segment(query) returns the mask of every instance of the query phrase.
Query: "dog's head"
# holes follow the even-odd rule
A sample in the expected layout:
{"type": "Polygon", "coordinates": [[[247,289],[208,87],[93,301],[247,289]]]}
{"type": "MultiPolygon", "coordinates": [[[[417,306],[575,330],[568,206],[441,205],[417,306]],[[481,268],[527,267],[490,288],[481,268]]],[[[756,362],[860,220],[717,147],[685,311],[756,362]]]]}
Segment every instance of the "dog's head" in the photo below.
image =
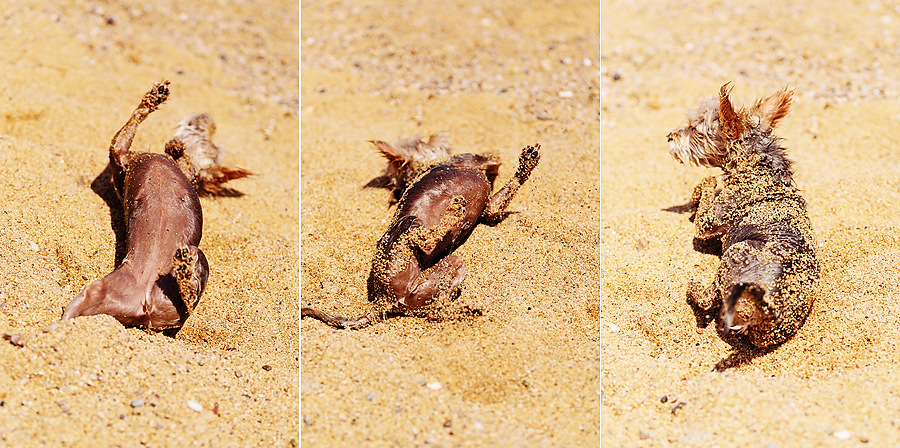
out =
{"type": "Polygon", "coordinates": [[[442,134],[432,134],[427,140],[417,136],[399,140],[393,145],[383,141],[370,141],[381,153],[387,160],[387,166],[382,175],[371,180],[364,186],[368,188],[386,188],[393,192],[391,203],[397,202],[412,180],[433,164],[448,157],[450,153],[450,146],[449,139],[442,134]]]}
{"type": "Polygon", "coordinates": [[[668,134],[668,150],[679,162],[712,167],[722,167],[738,153],[744,151],[743,141],[753,130],[766,135],[772,132],[775,126],[789,111],[795,92],[785,88],[766,98],[760,99],[749,109],[735,108],[729,97],[730,87],[728,82],[720,88],[719,97],[711,97],[704,101],[699,108],[690,113],[688,124],[673,131],[668,134]]]}

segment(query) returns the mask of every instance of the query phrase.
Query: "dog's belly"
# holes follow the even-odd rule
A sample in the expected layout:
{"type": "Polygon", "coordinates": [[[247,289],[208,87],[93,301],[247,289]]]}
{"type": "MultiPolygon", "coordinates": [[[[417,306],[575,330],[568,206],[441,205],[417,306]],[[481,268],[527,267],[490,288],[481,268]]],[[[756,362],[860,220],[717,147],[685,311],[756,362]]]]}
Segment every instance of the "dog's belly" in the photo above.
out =
{"type": "Polygon", "coordinates": [[[129,163],[126,172],[124,201],[127,221],[126,258],[132,262],[138,278],[142,281],[155,281],[157,276],[170,272],[172,265],[172,257],[178,245],[198,246],[202,233],[202,213],[197,196],[189,182],[168,156],[156,154],[139,154],[129,163]]]}

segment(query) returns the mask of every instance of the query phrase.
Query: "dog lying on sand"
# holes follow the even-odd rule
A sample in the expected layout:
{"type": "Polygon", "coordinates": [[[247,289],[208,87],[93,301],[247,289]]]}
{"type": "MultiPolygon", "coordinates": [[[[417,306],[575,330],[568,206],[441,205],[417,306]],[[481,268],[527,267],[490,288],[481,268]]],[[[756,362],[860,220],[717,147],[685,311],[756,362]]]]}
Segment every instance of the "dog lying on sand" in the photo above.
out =
{"type": "Polygon", "coordinates": [[[395,145],[380,141],[372,141],[388,160],[385,174],[367,185],[384,187],[402,193],[390,226],[377,244],[368,282],[368,298],[373,305],[368,313],[356,319],[338,317],[307,307],[301,308],[301,315],[315,318],[337,328],[359,329],[386,319],[390,314],[408,314],[426,317],[439,317],[454,314],[448,304],[458,296],[466,273],[464,261],[452,253],[465,242],[478,222],[493,224],[499,222],[506,214],[505,209],[521,185],[526,181],[540,158],[540,144],[522,149],[514,177],[502,188],[492,195],[492,186],[500,165],[499,161],[492,155],[462,154],[445,159],[449,152],[446,140],[434,134],[429,140],[411,139],[402,140],[395,145]]]}
{"type": "Polygon", "coordinates": [[[126,256],[113,272],[87,286],[69,304],[63,314],[63,319],[89,315],[106,314],[114,317],[124,325],[160,330],[182,326],[196,306],[206,286],[209,272],[207,259],[198,246],[201,238],[203,221],[198,192],[204,195],[232,195],[221,185],[229,180],[245,177],[251,173],[241,169],[221,166],[219,149],[209,140],[216,128],[212,118],[205,114],[191,116],[180,124],[173,139],[166,144],[166,154],[137,153],[130,150],[138,126],[167,99],[169,81],[156,84],[145,95],[126,123],[113,138],[109,150],[115,192],[124,206],[126,231],[126,256]]]}
{"type": "Polygon", "coordinates": [[[813,304],[812,290],[819,274],[813,234],[805,203],[794,183],[792,165],[781,142],[772,132],[777,123],[788,113],[795,94],[786,88],[758,101],[750,108],[734,109],[727,84],[720,89],[719,96],[710,98],[689,116],[689,123],[668,134],[668,150],[679,162],[721,168],[724,173],[724,188],[717,194],[715,177],[706,177],[694,190],[690,204],[697,209],[692,217],[697,229],[696,244],[707,247],[721,245],[721,262],[712,284],[705,288],[692,281],[688,286],[687,297],[702,328],[715,318],[719,335],[734,347],[749,344],[760,348],[782,343],[795,334],[805,321],[813,304]]]}

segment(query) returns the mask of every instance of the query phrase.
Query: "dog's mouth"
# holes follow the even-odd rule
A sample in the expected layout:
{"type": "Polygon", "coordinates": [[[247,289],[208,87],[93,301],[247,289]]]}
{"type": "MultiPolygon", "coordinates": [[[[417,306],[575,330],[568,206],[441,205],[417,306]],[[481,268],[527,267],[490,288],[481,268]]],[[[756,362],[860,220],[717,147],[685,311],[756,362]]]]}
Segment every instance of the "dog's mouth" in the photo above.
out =
{"type": "Polygon", "coordinates": [[[683,138],[678,131],[674,131],[667,134],[667,148],[669,153],[677,160],[681,163],[685,165],[685,159],[682,153],[684,145],[680,143],[683,138]]]}

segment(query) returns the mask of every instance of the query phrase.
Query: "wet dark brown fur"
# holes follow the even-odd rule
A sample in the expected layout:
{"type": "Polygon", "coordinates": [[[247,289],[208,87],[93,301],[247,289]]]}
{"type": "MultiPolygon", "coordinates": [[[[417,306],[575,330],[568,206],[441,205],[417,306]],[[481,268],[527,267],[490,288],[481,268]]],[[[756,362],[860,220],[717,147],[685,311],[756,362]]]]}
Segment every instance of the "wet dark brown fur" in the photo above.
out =
{"type": "Polygon", "coordinates": [[[717,194],[715,177],[707,177],[695,188],[691,201],[696,210],[692,218],[697,228],[695,245],[702,247],[721,247],[721,263],[712,285],[705,288],[692,281],[688,287],[687,298],[696,313],[699,326],[705,326],[714,318],[717,322],[717,330],[723,339],[736,346],[748,343],[759,348],[782,343],[794,335],[807,318],[813,303],[812,291],[819,274],[813,235],[805,203],[793,181],[792,163],[772,130],[789,110],[794,93],[786,89],[758,101],[750,109],[735,109],[729,97],[727,84],[720,89],[719,97],[708,99],[690,118],[689,124],[668,134],[669,151],[679,161],[720,168],[724,171],[724,188],[717,194]]]}
{"type": "MultiPolygon", "coordinates": [[[[109,314],[126,326],[140,326],[152,329],[163,329],[181,326],[192,312],[205,288],[208,276],[208,264],[204,254],[198,247],[202,232],[202,213],[199,201],[189,176],[169,154],[131,153],[130,148],[139,124],[168,98],[168,81],[155,85],[144,97],[127,122],[112,140],[110,147],[110,162],[115,190],[124,207],[127,233],[125,258],[113,272],[88,286],[70,302],[63,315],[64,319],[87,315],[109,314]]],[[[169,143],[178,159],[184,153],[191,154],[194,148],[178,141],[169,143]]]]}
{"type": "MultiPolygon", "coordinates": [[[[505,216],[505,209],[519,188],[528,178],[538,162],[540,145],[526,147],[522,150],[515,176],[502,188],[491,196],[493,183],[499,164],[495,157],[471,154],[456,155],[441,163],[396,163],[394,147],[383,142],[372,142],[388,157],[389,167],[385,175],[389,178],[384,187],[394,188],[407,182],[400,179],[410,179],[408,188],[404,190],[390,226],[378,242],[368,281],[368,296],[373,305],[368,313],[356,319],[338,317],[310,308],[302,308],[301,315],[313,317],[335,327],[357,329],[379,322],[392,314],[406,314],[433,317],[447,313],[449,303],[457,297],[466,274],[464,261],[452,253],[466,241],[478,222],[497,223],[505,216]]],[[[432,135],[430,142],[445,142],[432,135]]],[[[422,141],[431,149],[430,143],[422,141]]]]}

